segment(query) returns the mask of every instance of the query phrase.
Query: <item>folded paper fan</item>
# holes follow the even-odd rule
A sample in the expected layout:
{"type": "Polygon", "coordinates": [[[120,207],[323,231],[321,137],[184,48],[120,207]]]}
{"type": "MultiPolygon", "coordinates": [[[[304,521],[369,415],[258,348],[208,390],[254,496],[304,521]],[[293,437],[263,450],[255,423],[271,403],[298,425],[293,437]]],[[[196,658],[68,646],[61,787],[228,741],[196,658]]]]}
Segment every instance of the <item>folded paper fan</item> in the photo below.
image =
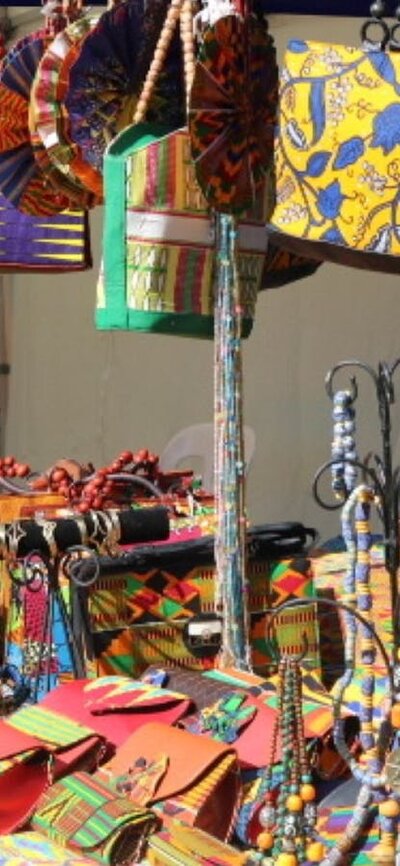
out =
{"type": "Polygon", "coordinates": [[[76,202],[76,187],[59,172],[55,170],[44,174],[33,152],[30,136],[28,117],[31,87],[40,61],[52,38],[48,32],[43,30],[33,34],[18,45],[5,57],[0,73],[0,190],[10,203],[25,213],[42,215],[56,213],[71,207],[81,206],[90,207],[92,203],[92,195],[88,194],[84,204],[81,199],[76,202]]]}
{"type": "Polygon", "coordinates": [[[58,34],[47,48],[39,64],[31,92],[29,123],[32,141],[35,155],[46,172],[46,167],[42,164],[43,148],[51,164],[77,186],[77,195],[79,189],[90,190],[94,193],[94,203],[100,203],[102,194],[102,185],[98,172],[94,171],[89,164],[82,159],[79,146],[72,141],[69,132],[68,116],[64,107],[64,100],[68,87],[70,69],[79,53],[80,46],[88,35],[96,26],[99,15],[87,15],[72,23],[58,34]]]}
{"type": "MultiPolygon", "coordinates": [[[[116,134],[131,122],[135,105],[151,61],[162,26],[168,4],[163,0],[156,0],[146,6],[143,0],[127,0],[101,16],[97,25],[82,43],[78,56],[70,69],[68,90],[65,97],[65,105],[68,115],[70,135],[81,156],[98,174],[101,183],[104,152],[116,134]]],[[[177,36],[167,55],[165,67],[156,87],[149,120],[159,120],[171,126],[180,126],[184,120],[184,94],[180,44],[177,36]]]]}
{"type": "Polygon", "coordinates": [[[222,211],[240,211],[252,207],[256,191],[263,182],[265,171],[272,165],[274,132],[277,108],[278,74],[274,44],[266,29],[266,25],[251,15],[244,18],[237,15],[228,15],[218,20],[204,32],[190,96],[189,123],[197,179],[209,204],[222,211]]]}

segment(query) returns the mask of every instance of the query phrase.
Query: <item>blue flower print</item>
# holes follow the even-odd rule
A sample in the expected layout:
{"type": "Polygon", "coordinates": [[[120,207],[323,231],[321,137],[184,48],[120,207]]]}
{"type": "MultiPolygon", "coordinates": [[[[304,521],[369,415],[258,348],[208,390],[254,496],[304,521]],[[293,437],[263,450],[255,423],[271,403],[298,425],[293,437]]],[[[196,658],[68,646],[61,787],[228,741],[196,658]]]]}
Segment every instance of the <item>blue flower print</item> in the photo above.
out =
{"type": "Polygon", "coordinates": [[[309,47],[307,43],[301,40],[289,40],[288,46],[288,50],[294,53],[304,53],[308,51],[309,47]]]}
{"type": "Polygon", "coordinates": [[[362,138],[358,136],[354,136],[353,138],[349,139],[341,144],[337,153],[333,166],[334,169],[339,170],[343,169],[348,166],[355,163],[364,153],[364,142],[362,138]]]}
{"type": "Polygon", "coordinates": [[[319,211],[325,218],[334,219],[338,216],[343,201],[345,197],[342,193],[339,181],[335,181],[325,188],[320,190],[317,200],[317,207],[319,211]]]}
{"type": "Polygon", "coordinates": [[[341,233],[337,228],[330,228],[321,236],[321,240],[338,245],[346,245],[345,239],[341,233]]]}
{"type": "Polygon", "coordinates": [[[373,126],[374,132],[373,138],[371,144],[372,147],[381,147],[385,155],[391,152],[396,145],[400,144],[400,103],[395,103],[388,106],[375,118],[373,126]]]}

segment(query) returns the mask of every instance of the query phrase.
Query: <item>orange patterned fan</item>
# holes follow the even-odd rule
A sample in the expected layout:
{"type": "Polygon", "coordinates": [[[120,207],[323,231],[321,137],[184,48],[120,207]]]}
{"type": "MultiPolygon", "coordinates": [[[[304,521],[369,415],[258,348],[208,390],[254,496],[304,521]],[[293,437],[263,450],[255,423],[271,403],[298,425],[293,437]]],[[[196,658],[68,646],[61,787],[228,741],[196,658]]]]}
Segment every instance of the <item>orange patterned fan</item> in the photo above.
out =
{"type": "Polygon", "coordinates": [[[257,190],[263,182],[264,175],[272,160],[274,131],[277,110],[278,72],[274,44],[264,24],[253,15],[241,16],[234,14],[219,19],[213,26],[206,27],[196,67],[190,99],[189,122],[197,179],[209,204],[221,211],[241,211],[252,207],[257,190]]]}

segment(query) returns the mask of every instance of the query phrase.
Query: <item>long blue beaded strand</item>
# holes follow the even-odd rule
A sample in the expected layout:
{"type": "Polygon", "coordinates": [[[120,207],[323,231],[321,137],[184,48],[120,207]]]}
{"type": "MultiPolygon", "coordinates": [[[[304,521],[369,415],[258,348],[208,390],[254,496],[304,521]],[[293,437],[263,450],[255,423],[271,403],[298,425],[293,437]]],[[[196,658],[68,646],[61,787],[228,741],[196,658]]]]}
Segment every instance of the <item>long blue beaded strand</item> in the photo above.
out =
{"type": "Polygon", "coordinates": [[[353,404],[354,397],[348,390],[339,390],[334,394],[332,415],[333,419],[333,438],[331,448],[331,457],[333,462],[331,466],[332,488],[336,496],[341,500],[346,498],[355,487],[357,476],[357,470],[353,462],[357,460],[357,454],[355,438],[355,412],[353,404]]]}
{"type": "Polygon", "coordinates": [[[339,866],[358,839],[369,816],[371,805],[378,799],[382,799],[385,782],[382,756],[388,744],[388,733],[382,737],[378,750],[373,730],[373,705],[375,648],[367,625],[371,620],[372,598],[370,583],[370,549],[372,540],[369,523],[371,503],[375,500],[373,491],[365,485],[361,485],[352,492],[343,509],[342,518],[343,534],[349,554],[349,565],[345,580],[345,596],[343,601],[355,607],[367,620],[361,631],[361,658],[365,668],[362,685],[361,727],[360,740],[365,751],[366,769],[362,768],[349,750],[345,741],[341,707],[345,691],[352,679],[355,667],[355,637],[357,629],[356,619],[349,614],[345,615],[345,673],[336,686],[333,703],[335,744],[340,754],[347,762],[354,777],[362,784],[353,813],[343,836],[337,845],[330,850],[320,866],[339,866]],[[351,520],[355,510],[355,531],[351,520]]]}

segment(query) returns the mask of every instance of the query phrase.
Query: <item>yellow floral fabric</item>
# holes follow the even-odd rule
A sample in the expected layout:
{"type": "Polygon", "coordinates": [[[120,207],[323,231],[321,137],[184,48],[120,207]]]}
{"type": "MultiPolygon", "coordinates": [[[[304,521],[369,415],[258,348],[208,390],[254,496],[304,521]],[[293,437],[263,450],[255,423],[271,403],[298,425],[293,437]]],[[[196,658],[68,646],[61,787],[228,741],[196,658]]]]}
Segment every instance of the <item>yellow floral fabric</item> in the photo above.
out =
{"type": "MultiPolygon", "coordinates": [[[[305,241],[324,242],[324,252],[331,244],[342,249],[380,255],[397,256],[400,252],[400,55],[379,50],[367,52],[359,48],[330,44],[292,40],[288,46],[281,75],[279,131],[276,144],[276,166],[277,202],[271,222],[274,229],[305,241]]],[[[400,270],[400,260],[393,270],[400,270]]]]}

